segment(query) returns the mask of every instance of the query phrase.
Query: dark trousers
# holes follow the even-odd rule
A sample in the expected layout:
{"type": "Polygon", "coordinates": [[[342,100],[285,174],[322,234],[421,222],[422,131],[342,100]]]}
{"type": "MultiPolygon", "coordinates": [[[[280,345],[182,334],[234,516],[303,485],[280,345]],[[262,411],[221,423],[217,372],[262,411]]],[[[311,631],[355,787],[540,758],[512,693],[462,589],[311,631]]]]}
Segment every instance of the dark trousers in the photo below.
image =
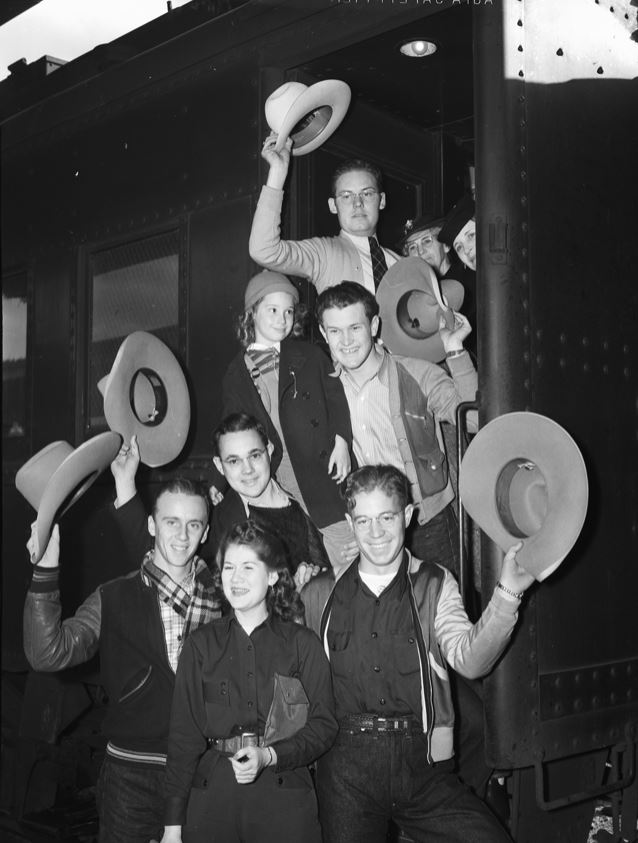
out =
{"type": "Polygon", "coordinates": [[[321,834],[317,812],[317,802],[313,783],[309,772],[305,767],[279,773],[270,768],[265,768],[252,784],[237,784],[229,759],[215,752],[214,763],[208,768],[205,781],[199,783],[195,781],[189,799],[186,823],[182,830],[182,843],[321,843],[321,834]]]}
{"type": "Polygon", "coordinates": [[[163,833],[165,767],[160,767],[149,769],[124,765],[114,761],[107,755],[102,766],[97,784],[96,797],[99,819],[99,843],[148,843],[153,839],[160,841],[163,833]]]}
{"type": "Polygon", "coordinates": [[[425,524],[419,525],[415,516],[406,536],[406,544],[413,555],[419,559],[440,564],[452,572],[458,580],[460,562],[458,550],[458,521],[452,504],[448,504],[444,509],[425,524]]]}
{"type": "Polygon", "coordinates": [[[427,744],[425,736],[396,733],[348,733],[341,730],[334,747],[318,761],[317,783],[323,843],[385,843],[389,823],[391,819],[417,843],[511,843],[510,837],[480,800],[452,774],[452,761],[429,766],[427,759],[427,744]]]}

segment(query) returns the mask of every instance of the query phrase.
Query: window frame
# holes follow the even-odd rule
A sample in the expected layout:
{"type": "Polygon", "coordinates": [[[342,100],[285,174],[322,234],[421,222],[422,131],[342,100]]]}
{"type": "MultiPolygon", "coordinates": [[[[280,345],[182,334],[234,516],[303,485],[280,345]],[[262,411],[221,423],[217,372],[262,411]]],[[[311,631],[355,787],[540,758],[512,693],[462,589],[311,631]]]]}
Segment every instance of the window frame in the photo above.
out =
{"type": "MultiPolygon", "coordinates": [[[[178,239],[178,268],[177,313],[178,345],[177,352],[184,365],[188,365],[188,326],[187,322],[188,304],[188,224],[185,218],[180,217],[160,226],[128,232],[117,237],[103,238],[85,244],[80,248],[78,256],[78,280],[74,305],[77,313],[81,315],[77,328],[78,364],[76,368],[76,441],[84,441],[109,429],[105,421],[101,424],[91,424],[89,379],[91,370],[90,358],[93,324],[93,286],[92,257],[100,252],[121,248],[139,242],[175,232],[178,239]]],[[[141,324],[138,330],[146,330],[141,324]]]]}

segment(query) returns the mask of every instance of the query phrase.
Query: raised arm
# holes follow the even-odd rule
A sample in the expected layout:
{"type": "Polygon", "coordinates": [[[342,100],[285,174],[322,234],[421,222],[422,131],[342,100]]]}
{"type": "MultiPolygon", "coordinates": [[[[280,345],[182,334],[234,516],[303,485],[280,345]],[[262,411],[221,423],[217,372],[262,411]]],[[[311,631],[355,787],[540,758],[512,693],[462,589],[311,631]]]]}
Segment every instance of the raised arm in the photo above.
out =
{"type": "Polygon", "coordinates": [[[506,647],[516,623],[521,597],[535,579],[516,563],[516,553],[523,545],[519,543],[509,549],[503,560],[500,578],[490,601],[475,625],[468,618],[455,580],[447,571],[445,577],[435,619],[435,634],[444,656],[456,671],[469,678],[478,678],[490,671],[506,647]]]}
{"type": "MultiPolygon", "coordinates": [[[[33,570],[32,583],[26,596],[23,620],[23,633],[25,654],[29,663],[35,671],[53,672],[80,664],[92,658],[98,650],[101,620],[101,599],[99,590],[93,593],[78,609],[74,616],[61,621],[61,609],[59,585],[59,560],[60,546],[59,527],[54,525],[45,553],[33,570]]],[[[26,545],[32,558],[34,548],[34,531],[26,545]]]]}

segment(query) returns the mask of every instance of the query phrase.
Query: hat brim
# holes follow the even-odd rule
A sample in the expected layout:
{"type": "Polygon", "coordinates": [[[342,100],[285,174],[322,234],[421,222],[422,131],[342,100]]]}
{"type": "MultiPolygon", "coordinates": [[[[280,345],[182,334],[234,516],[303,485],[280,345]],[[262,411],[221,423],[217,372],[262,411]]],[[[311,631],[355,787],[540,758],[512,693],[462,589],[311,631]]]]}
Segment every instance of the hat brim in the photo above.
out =
{"type": "Polygon", "coordinates": [[[299,156],[307,154],[315,150],[329,138],[343,121],[349,106],[351,98],[351,92],[349,87],[345,82],[338,80],[323,80],[308,87],[293,103],[283,119],[279,128],[274,150],[281,151],[296,125],[307,115],[314,110],[327,107],[332,110],[326,124],[317,134],[305,141],[303,137],[293,144],[292,155],[299,156]]]}
{"type": "Polygon", "coordinates": [[[160,340],[152,334],[145,332],[134,332],[125,339],[119,349],[104,389],[104,414],[110,429],[121,434],[125,442],[129,442],[133,434],[137,436],[141,460],[150,467],[162,466],[174,460],[184,448],[190,427],[190,398],[185,377],[180,365],[171,350],[160,340]],[[138,386],[149,398],[141,419],[135,402],[138,386]]]}
{"type": "Polygon", "coordinates": [[[588,503],[588,482],[584,459],[572,437],[555,421],[539,414],[527,412],[514,412],[497,417],[480,430],[470,444],[462,460],[459,472],[459,494],[463,507],[484,532],[504,551],[523,540],[523,547],[517,554],[517,562],[539,581],[543,580],[559,566],[574,545],[583,527],[588,503]],[[543,478],[546,497],[546,513],[538,530],[527,536],[514,531],[504,520],[497,493],[499,479],[507,468],[518,461],[535,465],[543,478]]]}
{"type": "Polygon", "coordinates": [[[45,552],[49,539],[53,523],[58,519],[84,494],[97,478],[113,461],[121,446],[121,437],[116,433],[109,431],[97,435],[81,445],[70,453],[53,473],[47,483],[42,495],[35,524],[35,535],[37,544],[32,562],[37,563],[45,552]]]}
{"type": "Polygon", "coordinates": [[[459,310],[464,300],[464,288],[458,281],[445,279],[439,282],[433,269],[422,258],[408,257],[397,261],[384,275],[376,292],[376,297],[379,305],[381,322],[381,337],[386,345],[395,353],[439,363],[447,356],[439,333],[439,318],[443,316],[449,329],[454,327],[454,310],[459,310]],[[418,327],[411,325],[408,317],[417,318],[418,327]]]}

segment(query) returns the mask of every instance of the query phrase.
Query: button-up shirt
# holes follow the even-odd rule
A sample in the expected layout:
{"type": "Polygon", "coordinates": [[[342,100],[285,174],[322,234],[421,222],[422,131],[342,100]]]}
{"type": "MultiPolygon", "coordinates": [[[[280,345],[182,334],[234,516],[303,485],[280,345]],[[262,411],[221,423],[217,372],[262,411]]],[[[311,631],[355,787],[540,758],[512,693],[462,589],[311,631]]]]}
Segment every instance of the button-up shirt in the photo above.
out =
{"type": "Polygon", "coordinates": [[[309,701],[306,724],[291,737],[272,744],[277,753],[277,770],[285,770],[307,765],[324,753],[332,744],[337,732],[329,664],[317,635],[304,626],[270,617],[248,635],[232,615],[211,623],[191,635],[185,643],[178,668],[172,709],[167,766],[167,824],[182,824],[191,783],[198,761],[206,750],[208,738],[226,738],[246,730],[263,735],[273,696],[275,674],[299,677],[309,701]]]}
{"type": "Polygon", "coordinates": [[[359,465],[389,464],[404,472],[404,462],[399,449],[393,426],[390,404],[387,355],[381,351],[378,370],[363,384],[359,385],[346,368],[341,370],[340,375],[350,411],[353,435],[353,449],[359,465]]]}
{"type": "Polygon", "coordinates": [[[326,635],[330,656],[338,719],[350,714],[369,713],[385,716],[421,715],[421,685],[417,638],[409,600],[406,560],[404,560],[396,576],[380,595],[376,596],[364,583],[358,573],[342,583],[332,606],[326,635]]]}

